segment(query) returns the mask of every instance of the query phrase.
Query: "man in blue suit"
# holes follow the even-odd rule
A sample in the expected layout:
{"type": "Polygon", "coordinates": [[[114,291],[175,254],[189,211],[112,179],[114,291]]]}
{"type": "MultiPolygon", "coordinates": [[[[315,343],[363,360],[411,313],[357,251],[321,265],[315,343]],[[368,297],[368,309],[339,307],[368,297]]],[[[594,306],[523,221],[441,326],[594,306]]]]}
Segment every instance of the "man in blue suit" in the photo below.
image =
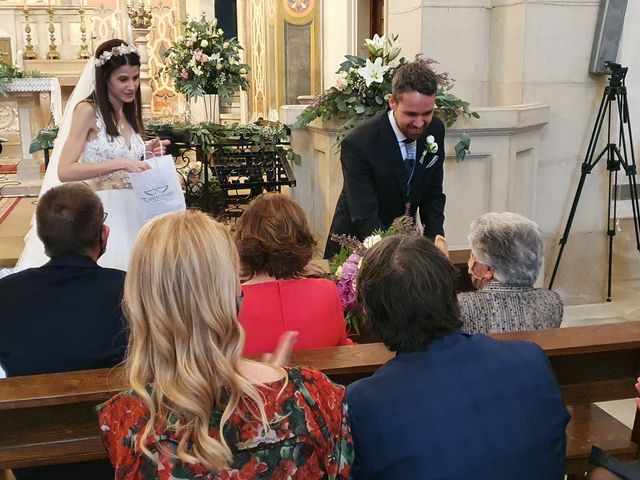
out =
{"type": "Polygon", "coordinates": [[[467,335],[458,331],[461,325],[455,291],[456,277],[449,260],[427,239],[419,236],[393,236],[380,241],[365,254],[358,280],[358,294],[366,315],[369,328],[397,355],[371,377],[353,383],[348,389],[347,396],[356,457],[353,472],[354,479],[523,480],[560,480],[564,478],[566,441],[565,430],[569,416],[563,404],[558,385],[542,349],[532,343],[517,341],[496,341],[484,335],[467,335]]]}

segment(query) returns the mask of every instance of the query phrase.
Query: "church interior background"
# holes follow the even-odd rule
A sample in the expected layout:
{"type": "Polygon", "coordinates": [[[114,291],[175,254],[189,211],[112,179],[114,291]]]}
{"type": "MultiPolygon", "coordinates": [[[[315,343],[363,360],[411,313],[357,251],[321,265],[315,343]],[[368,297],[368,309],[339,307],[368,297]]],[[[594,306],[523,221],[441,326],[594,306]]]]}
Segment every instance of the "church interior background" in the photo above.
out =
{"type": "MultiPolygon", "coordinates": [[[[50,111],[62,109],[88,56],[105,39],[119,37],[138,45],[147,64],[142,68],[144,113],[147,118],[183,119],[198,110],[175,91],[170,79],[160,73],[163,53],[181,33],[181,21],[204,14],[208,19],[216,18],[227,36],[237,36],[244,49],[244,62],[250,65],[249,88],[221,106],[221,121],[248,123],[260,118],[283,122],[292,128],[291,145],[302,157],[301,164],[292,166],[298,184],[290,193],[304,208],[321,245],[324,240],[342,180],[338,152],[333,146],[337,127],[318,120],[300,129],[293,124],[309,98],[336,83],[335,72],[345,55],[363,54],[363,41],[375,34],[399,34],[404,57],[411,58],[419,52],[438,60],[438,71],[447,71],[456,80],[454,91],[480,114],[480,119],[460,119],[447,133],[447,152],[451,152],[460,132],[471,136],[471,152],[463,162],[457,162],[453,153],[447,155],[445,171],[447,202],[445,230],[451,245],[465,247],[469,221],[487,211],[515,210],[537,221],[545,234],[545,277],[539,283],[547,282],[580,172],[580,166],[607,76],[590,74],[588,67],[601,8],[600,0],[428,0],[25,0],[0,2],[0,51],[2,61],[58,79],[62,99],[46,91],[33,95],[11,95],[0,100],[0,137],[4,137],[2,158],[25,158],[19,131],[29,129],[32,134],[55,120],[50,111]],[[20,110],[29,112],[28,120],[20,117],[20,110]]],[[[567,304],[596,304],[604,299],[606,276],[606,175],[598,169],[590,176],[556,286],[567,304]]],[[[640,31],[631,27],[640,20],[640,2],[628,2],[620,34],[617,60],[630,66],[627,83],[636,139],[640,138],[640,60],[636,53],[640,45],[640,31]]],[[[638,253],[629,217],[621,214],[614,254],[615,279],[631,282],[640,278],[638,253]]]]}

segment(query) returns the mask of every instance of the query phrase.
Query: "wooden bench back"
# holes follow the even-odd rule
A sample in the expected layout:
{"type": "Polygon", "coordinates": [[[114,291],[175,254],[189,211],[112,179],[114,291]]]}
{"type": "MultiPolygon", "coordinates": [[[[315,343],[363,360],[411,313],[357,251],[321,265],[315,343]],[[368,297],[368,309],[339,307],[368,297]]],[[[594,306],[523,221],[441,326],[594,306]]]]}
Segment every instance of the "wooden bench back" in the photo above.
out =
{"type": "MultiPolygon", "coordinates": [[[[91,414],[92,406],[127,388],[122,369],[107,369],[0,379],[0,423],[3,427],[4,440],[0,439],[0,469],[103,458],[106,454],[101,446],[95,415],[91,414]]],[[[492,335],[495,339],[506,340],[510,339],[532,341],[543,348],[559,381],[565,403],[571,405],[635,397],[634,380],[640,375],[640,322],[623,323],[492,335]]],[[[356,379],[369,376],[395,355],[379,343],[317,349],[294,352],[290,364],[316,367],[339,383],[347,384],[356,379]]]]}

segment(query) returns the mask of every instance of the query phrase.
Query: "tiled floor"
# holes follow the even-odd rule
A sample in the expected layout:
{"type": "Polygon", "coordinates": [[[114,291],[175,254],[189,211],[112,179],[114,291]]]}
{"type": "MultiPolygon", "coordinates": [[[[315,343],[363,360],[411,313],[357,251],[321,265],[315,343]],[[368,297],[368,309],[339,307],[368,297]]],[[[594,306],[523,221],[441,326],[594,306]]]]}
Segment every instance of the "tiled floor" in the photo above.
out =
{"type": "MultiPolygon", "coordinates": [[[[612,288],[612,301],[598,304],[571,306],[566,307],[562,327],[621,322],[622,321],[640,321],[640,280],[635,281],[614,282],[612,288]]],[[[598,403],[600,407],[632,429],[635,416],[636,406],[632,399],[598,403]]]]}
{"type": "Polygon", "coordinates": [[[564,319],[561,327],[609,323],[613,323],[621,321],[631,321],[640,320],[640,280],[633,281],[614,281],[612,287],[612,301],[598,304],[594,304],[571,306],[565,307],[564,319]]]}

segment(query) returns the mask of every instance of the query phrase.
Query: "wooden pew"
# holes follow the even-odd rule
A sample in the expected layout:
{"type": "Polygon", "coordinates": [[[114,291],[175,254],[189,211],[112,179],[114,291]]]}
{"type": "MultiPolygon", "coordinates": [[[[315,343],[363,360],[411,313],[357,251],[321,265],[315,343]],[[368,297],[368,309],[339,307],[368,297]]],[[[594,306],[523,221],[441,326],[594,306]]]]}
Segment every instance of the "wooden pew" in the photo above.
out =
{"type": "MultiPolygon", "coordinates": [[[[497,339],[521,339],[535,342],[544,349],[561,386],[562,394],[574,417],[568,428],[567,471],[570,475],[588,470],[587,459],[592,442],[622,459],[632,459],[638,456],[638,429],[631,430],[597,407],[592,402],[635,397],[634,380],[640,374],[640,322],[626,323],[491,335],[497,339]]],[[[0,423],[3,431],[0,437],[0,469],[82,461],[102,458],[106,455],[99,436],[94,406],[127,386],[120,369],[112,369],[21,377],[0,380],[0,423]]],[[[303,364],[318,368],[339,383],[347,384],[356,379],[368,376],[394,356],[381,344],[363,344],[294,352],[291,365],[303,364]]]]}

